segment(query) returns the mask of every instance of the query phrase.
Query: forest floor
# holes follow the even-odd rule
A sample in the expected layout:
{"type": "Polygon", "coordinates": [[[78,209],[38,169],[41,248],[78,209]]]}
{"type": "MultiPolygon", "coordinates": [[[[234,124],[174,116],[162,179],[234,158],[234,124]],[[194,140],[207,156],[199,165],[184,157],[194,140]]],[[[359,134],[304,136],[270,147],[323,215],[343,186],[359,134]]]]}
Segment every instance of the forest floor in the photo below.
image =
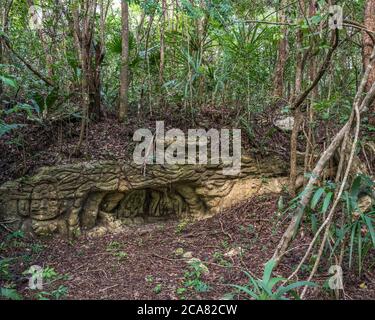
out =
{"type": "MultiPolygon", "coordinates": [[[[278,194],[253,198],[210,219],[192,222],[171,220],[162,224],[154,224],[130,227],[123,232],[96,237],[85,234],[77,240],[71,241],[57,237],[41,240],[24,239],[22,235],[1,233],[0,238],[1,247],[0,256],[9,259],[9,282],[15,283],[18,291],[25,299],[55,298],[76,299],[203,299],[247,298],[237,293],[231,284],[244,285],[249,283],[244,271],[261,278],[265,262],[270,259],[285,226],[283,219],[277,216],[277,208],[278,194]],[[39,265],[48,271],[48,281],[44,284],[43,293],[28,289],[28,276],[23,273],[32,265],[39,265]],[[198,272],[187,262],[191,257],[198,258],[198,272]]],[[[359,277],[356,269],[344,270],[345,286],[345,299],[375,299],[375,269],[368,262],[374,261],[374,252],[367,259],[365,271],[359,277]]],[[[276,271],[277,275],[288,276],[299,262],[312,235],[306,230],[301,237],[295,239],[290,251],[276,271]]],[[[308,294],[308,299],[334,299],[332,292],[327,289],[315,289],[308,294]]],[[[326,265],[320,269],[314,281],[322,286],[330,276],[326,265]]],[[[299,276],[300,280],[306,278],[312,266],[306,265],[299,276]]]]}

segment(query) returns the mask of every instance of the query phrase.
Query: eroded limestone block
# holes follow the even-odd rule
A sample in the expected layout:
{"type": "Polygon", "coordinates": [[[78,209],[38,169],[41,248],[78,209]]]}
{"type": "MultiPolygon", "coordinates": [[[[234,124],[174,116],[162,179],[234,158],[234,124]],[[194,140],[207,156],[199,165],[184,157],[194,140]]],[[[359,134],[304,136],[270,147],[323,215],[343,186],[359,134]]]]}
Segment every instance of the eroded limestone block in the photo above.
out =
{"type": "Polygon", "coordinates": [[[189,217],[201,219],[210,216],[255,194],[280,191],[286,177],[286,165],[282,162],[272,158],[260,162],[250,158],[243,158],[241,172],[236,176],[225,176],[221,165],[150,165],[145,168],[125,162],[107,161],[99,161],[53,167],[41,168],[34,176],[8,182],[0,186],[0,220],[11,219],[16,222],[14,227],[29,229],[37,235],[47,235],[57,233],[70,236],[78,235],[82,229],[91,229],[97,226],[100,220],[104,221],[103,214],[107,215],[110,220],[116,219],[128,223],[140,223],[150,221],[159,221],[172,217],[189,217]]]}
{"type": "Polygon", "coordinates": [[[110,212],[116,208],[124,197],[126,196],[124,195],[126,194],[117,192],[115,193],[111,193],[107,195],[106,196],[101,205],[101,210],[105,211],[106,212],[110,212]]]}
{"type": "Polygon", "coordinates": [[[134,190],[125,195],[119,206],[117,210],[117,217],[120,218],[131,218],[145,213],[146,198],[146,194],[147,194],[146,190],[134,190]]]}

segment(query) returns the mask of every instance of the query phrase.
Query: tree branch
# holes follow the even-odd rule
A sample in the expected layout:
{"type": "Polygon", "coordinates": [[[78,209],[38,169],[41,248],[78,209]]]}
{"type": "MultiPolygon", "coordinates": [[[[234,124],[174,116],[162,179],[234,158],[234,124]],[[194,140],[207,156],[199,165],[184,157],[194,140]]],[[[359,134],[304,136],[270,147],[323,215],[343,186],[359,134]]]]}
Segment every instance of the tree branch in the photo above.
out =
{"type": "Polygon", "coordinates": [[[54,86],[54,82],[50,79],[49,79],[44,76],[29,63],[19,54],[14,50],[8,39],[4,36],[0,35],[0,41],[4,43],[7,48],[27,67],[31,72],[43,81],[48,85],[53,87],[54,86]]]}
{"type": "Polygon", "coordinates": [[[314,89],[321,79],[326,72],[329,66],[334,52],[338,46],[339,42],[339,32],[336,28],[336,30],[332,35],[332,40],[333,44],[328,53],[316,77],[309,87],[297,97],[291,108],[293,110],[294,110],[300,107],[312,90],[314,89]]]}

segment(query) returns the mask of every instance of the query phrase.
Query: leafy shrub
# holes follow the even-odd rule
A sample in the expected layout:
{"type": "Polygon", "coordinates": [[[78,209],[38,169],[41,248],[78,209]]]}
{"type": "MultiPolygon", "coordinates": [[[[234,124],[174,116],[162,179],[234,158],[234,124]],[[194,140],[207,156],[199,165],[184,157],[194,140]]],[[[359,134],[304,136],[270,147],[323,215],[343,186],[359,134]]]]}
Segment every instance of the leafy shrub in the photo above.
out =
{"type": "Polygon", "coordinates": [[[295,299],[299,299],[298,293],[296,291],[297,288],[304,286],[316,286],[314,283],[305,281],[301,282],[295,282],[290,284],[286,286],[279,284],[282,282],[286,282],[286,279],[281,277],[272,277],[272,273],[275,265],[275,260],[271,260],[267,262],[265,267],[262,279],[257,279],[252,276],[247,272],[244,273],[249,277],[249,282],[247,286],[231,285],[245,294],[250,298],[257,300],[288,300],[289,295],[293,296],[295,299]]]}

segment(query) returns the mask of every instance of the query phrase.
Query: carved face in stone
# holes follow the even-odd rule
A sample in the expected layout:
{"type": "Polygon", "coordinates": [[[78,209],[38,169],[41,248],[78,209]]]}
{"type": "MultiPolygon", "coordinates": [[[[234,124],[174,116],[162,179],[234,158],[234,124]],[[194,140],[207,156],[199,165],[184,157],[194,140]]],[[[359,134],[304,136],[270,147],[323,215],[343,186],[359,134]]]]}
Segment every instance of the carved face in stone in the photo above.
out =
{"type": "Polygon", "coordinates": [[[31,205],[31,215],[33,219],[42,220],[46,220],[54,218],[58,216],[59,214],[58,208],[56,200],[43,199],[41,200],[32,200],[31,205]]]}
{"type": "Polygon", "coordinates": [[[26,217],[29,216],[30,212],[30,204],[29,200],[23,199],[19,200],[18,201],[18,206],[17,210],[19,215],[26,217]]]}
{"type": "Polygon", "coordinates": [[[47,220],[55,218],[59,215],[58,194],[52,185],[44,184],[35,187],[32,193],[31,207],[30,209],[32,218],[38,220],[47,220]]]}

